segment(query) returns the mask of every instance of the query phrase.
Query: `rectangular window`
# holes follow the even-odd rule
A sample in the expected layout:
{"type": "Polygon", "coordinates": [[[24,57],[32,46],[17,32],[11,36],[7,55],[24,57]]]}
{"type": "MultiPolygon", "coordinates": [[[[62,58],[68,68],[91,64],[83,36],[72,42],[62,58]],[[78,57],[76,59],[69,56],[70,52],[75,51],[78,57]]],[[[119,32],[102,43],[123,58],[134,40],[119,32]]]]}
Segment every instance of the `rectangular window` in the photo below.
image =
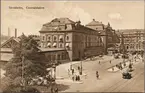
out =
{"type": "Polygon", "coordinates": [[[44,41],[45,40],[45,36],[42,36],[42,40],[44,41]]]}

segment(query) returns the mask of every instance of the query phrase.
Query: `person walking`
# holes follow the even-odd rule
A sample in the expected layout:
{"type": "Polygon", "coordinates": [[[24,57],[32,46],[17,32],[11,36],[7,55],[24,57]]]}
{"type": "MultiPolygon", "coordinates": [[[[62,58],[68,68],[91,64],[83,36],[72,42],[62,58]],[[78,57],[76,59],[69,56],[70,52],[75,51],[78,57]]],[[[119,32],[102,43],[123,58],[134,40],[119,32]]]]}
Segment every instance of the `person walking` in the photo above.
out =
{"type": "Polygon", "coordinates": [[[110,63],[111,65],[111,61],[110,59],[110,63]]]}
{"type": "Polygon", "coordinates": [[[98,71],[96,71],[96,75],[97,79],[99,79],[99,75],[98,71]]]}
{"type": "Polygon", "coordinates": [[[74,69],[72,69],[72,76],[74,73],[74,69]]]}
{"type": "Polygon", "coordinates": [[[75,76],[73,74],[72,79],[74,82],[75,80],[75,76]]]}
{"type": "Polygon", "coordinates": [[[112,71],[114,71],[114,67],[112,67],[112,71]]]}
{"type": "Polygon", "coordinates": [[[80,66],[78,66],[78,72],[80,70],[80,66]]]}
{"type": "Polygon", "coordinates": [[[78,81],[80,81],[80,76],[78,74],[78,81]]]}
{"type": "Polygon", "coordinates": [[[100,60],[99,63],[100,65],[100,60]]]}

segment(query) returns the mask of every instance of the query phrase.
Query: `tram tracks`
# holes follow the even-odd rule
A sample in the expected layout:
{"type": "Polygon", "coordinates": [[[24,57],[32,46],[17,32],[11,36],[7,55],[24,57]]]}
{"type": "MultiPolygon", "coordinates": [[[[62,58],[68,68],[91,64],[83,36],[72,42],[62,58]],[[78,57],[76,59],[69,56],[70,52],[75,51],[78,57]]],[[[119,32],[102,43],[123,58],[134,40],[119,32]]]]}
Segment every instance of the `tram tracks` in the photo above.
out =
{"type": "Polygon", "coordinates": [[[144,74],[144,72],[143,72],[138,75],[138,76],[134,77],[135,78],[131,80],[126,83],[117,89],[118,92],[122,92],[122,89],[126,89],[124,88],[130,84],[130,83],[135,82],[135,80],[139,77],[140,77],[140,75],[144,74]]]}
{"type": "Polygon", "coordinates": [[[134,76],[134,77],[129,80],[124,80],[123,82],[123,79],[121,79],[117,82],[106,89],[105,88],[104,92],[119,92],[120,91],[126,86],[135,80],[142,74],[145,72],[138,73],[138,72],[135,73],[131,75],[134,76]]]}

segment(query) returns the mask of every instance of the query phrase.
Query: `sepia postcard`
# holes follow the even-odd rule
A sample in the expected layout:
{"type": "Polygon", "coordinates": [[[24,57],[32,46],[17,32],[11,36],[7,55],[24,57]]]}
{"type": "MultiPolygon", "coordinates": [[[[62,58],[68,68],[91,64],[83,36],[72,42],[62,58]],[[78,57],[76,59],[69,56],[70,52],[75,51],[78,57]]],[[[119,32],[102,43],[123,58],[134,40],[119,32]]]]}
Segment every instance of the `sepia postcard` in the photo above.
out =
{"type": "Polygon", "coordinates": [[[0,48],[0,93],[50,93],[73,92],[105,92],[125,92],[123,93],[132,92],[144,93],[144,76],[145,48],[144,13],[145,9],[144,0],[77,0],[29,0],[1,0],[1,10],[0,17],[1,15],[0,48]]]}

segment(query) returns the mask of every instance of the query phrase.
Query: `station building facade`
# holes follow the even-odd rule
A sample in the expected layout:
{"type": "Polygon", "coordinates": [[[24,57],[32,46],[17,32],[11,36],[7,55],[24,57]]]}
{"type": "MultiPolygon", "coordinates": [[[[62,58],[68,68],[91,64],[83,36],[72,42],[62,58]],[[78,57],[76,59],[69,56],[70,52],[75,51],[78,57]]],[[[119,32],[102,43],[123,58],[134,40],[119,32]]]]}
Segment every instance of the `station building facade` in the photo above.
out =
{"type": "Polygon", "coordinates": [[[90,28],[94,30],[99,31],[99,33],[101,37],[102,41],[104,45],[104,53],[106,54],[110,53],[109,54],[111,53],[111,55],[113,51],[117,48],[118,48],[117,43],[120,43],[120,40],[117,34],[116,35],[116,31],[113,29],[112,28],[110,25],[110,23],[109,23],[106,25],[101,22],[97,21],[96,21],[94,18],[91,22],[86,25],[86,27],[90,28]]]}
{"type": "Polygon", "coordinates": [[[49,60],[59,59],[60,60],[68,60],[72,61],[77,60],[81,60],[87,57],[95,56],[100,55],[103,51],[104,44],[103,43],[101,38],[99,34],[99,31],[91,29],[82,25],[80,21],[76,22],[73,21],[68,18],[56,18],[52,20],[52,21],[45,24],[43,24],[42,29],[38,32],[40,32],[41,50],[43,50],[40,52],[45,53],[45,54],[49,60]],[[51,50],[51,55],[50,53],[51,50]],[[56,52],[53,52],[54,51],[56,52]]]}

